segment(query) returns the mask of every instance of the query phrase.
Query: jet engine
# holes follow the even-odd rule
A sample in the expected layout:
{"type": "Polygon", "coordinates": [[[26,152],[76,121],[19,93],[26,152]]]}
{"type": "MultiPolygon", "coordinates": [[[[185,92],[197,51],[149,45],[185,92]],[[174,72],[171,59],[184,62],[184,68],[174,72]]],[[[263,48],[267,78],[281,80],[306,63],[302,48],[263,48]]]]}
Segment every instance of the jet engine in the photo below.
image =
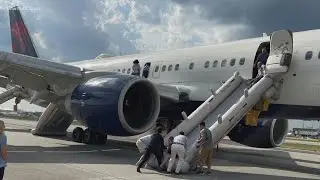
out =
{"type": "Polygon", "coordinates": [[[160,108],[160,97],[154,85],[148,80],[138,76],[115,74],[93,78],[77,86],[70,95],[66,98],[65,103],[66,108],[80,123],[97,132],[105,133],[110,135],[121,136],[127,136],[140,134],[149,130],[155,123],[159,114],[160,108]]]}
{"type": "Polygon", "coordinates": [[[240,123],[231,131],[228,135],[231,140],[247,146],[261,148],[270,148],[279,147],[284,141],[287,135],[288,131],[288,120],[286,119],[272,119],[270,120],[259,120],[258,126],[256,127],[249,126],[245,126],[240,123]]]}

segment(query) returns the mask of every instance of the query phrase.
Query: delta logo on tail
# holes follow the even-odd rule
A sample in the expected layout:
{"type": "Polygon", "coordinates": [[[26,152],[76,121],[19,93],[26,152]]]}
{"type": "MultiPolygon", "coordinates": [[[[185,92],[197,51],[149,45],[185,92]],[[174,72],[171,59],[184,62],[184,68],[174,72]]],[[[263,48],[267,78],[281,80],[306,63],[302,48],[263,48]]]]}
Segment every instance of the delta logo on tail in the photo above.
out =
{"type": "Polygon", "coordinates": [[[18,8],[19,7],[14,7],[9,10],[10,24],[11,31],[12,45],[12,51],[15,53],[21,54],[34,57],[38,57],[38,55],[36,51],[33,43],[27,28],[26,27],[21,14],[18,8]]]}

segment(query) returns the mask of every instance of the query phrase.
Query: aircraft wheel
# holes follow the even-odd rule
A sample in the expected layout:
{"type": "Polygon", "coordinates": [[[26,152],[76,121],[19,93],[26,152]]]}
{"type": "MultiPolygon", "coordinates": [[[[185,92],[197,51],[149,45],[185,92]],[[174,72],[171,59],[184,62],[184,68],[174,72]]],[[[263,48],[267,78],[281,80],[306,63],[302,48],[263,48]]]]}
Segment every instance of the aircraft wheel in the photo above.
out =
{"type": "Polygon", "coordinates": [[[86,144],[90,144],[94,143],[94,139],[95,137],[93,131],[89,129],[87,129],[84,131],[83,142],[86,144]]]}
{"type": "Polygon", "coordinates": [[[79,127],[77,127],[73,130],[72,137],[74,142],[80,142],[78,143],[82,142],[84,133],[83,129],[79,127]]]}

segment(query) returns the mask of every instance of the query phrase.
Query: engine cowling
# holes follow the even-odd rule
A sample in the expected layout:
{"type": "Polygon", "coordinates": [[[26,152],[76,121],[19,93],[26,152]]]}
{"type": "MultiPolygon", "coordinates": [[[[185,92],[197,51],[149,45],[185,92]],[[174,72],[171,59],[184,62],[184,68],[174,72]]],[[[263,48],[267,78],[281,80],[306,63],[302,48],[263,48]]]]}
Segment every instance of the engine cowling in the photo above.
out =
{"type": "Polygon", "coordinates": [[[288,120],[286,119],[272,119],[270,120],[259,120],[258,127],[252,127],[248,126],[246,127],[240,124],[233,129],[228,135],[231,140],[247,146],[259,148],[272,148],[279,147],[284,141],[287,135],[288,131],[288,120]]]}
{"type": "Polygon", "coordinates": [[[79,85],[75,88],[70,96],[68,96],[65,102],[66,109],[82,124],[96,131],[106,133],[110,135],[121,136],[127,136],[140,134],[149,130],[157,120],[160,109],[160,97],[154,85],[146,79],[136,76],[116,74],[93,78],[79,85]]]}

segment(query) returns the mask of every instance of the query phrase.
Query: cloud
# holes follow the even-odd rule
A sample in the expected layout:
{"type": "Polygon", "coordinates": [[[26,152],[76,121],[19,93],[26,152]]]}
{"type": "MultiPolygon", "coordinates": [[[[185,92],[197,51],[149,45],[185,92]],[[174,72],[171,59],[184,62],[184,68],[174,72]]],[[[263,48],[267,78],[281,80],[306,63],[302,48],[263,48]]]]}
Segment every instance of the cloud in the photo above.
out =
{"type": "Polygon", "coordinates": [[[175,2],[185,7],[199,6],[202,11],[203,17],[205,19],[218,21],[221,24],[233,24],[238,22],[242,22],[247,24],[251,30],[251,31],[248,37],[259,36],[264,32],[270,33],[276,30],[283,29],[289,29],[293,31],[300,31],[319,28],[318,18],[320,1],[316,0],[301,1],[299,0],[270,0],[266,1],[262,0],[213,0],[172,0],[175,2]]]}
{"type": "Polygon", "coordinates": [[[37,32],[39,33],[34,33],[33,36],[32,36],[35,42],[33,42],[37,44],[43,49],[47,49],[47,46],[44,39],[43,38],[43,33],[41,32],[37,32]]]}
{"type": "Polygon", "coordinates": [[[111,41],[116,43],[116,40],[121,39],[122,48],[126,49],[132,45],[139,51],[151,51],[165,49],[180,48],[202,44],[210,44],[234,39],[235,37],[248,32],[247,24],[243,23],[224,24],[222,25],[214,21],[202,18],[202,13],[198,7],[184,7],[169,0],[155,1],[138,0],[134,1],[128,0],[103,0],[105,1],[96,2],[96,13],[94,17],[91,17],[91,25],[94,26],[102,32],[113,35],[111,41]]]}
{"type": "MultiPolygon", "coordinates": [[[[40,56],[49,59],[55,59],[59,58],[61,62],[73,61],[93,58],[102,53],[118,55],[165,49],[178,48],[227,41],[243,36],[249,32],[248,25],[244,23],[221,24],[217,21],[205,19],[199,7],[186,7],[169,0],[157,0],[153,1],[139,0],[134,1],[130,0],[120,0],[82,1],[70,0],[65,2],[50,0],[43,1],[37,0],[32,1],[28,0],[25,1],[19,0],[8,1],[0,0],[0,2],[6,2],[0,7],[8,7],[6,9],[15,5],[20,5],[26,22],[31,33],[34,34],[34,40],[39,52],[40,56]]],[[[9,21],[5,18],[0,20],[0,28],[7,25],[9,21]]],[[[9,37],[9,29],[5,27],[6,33],[9,37]]],[[[10,39],[6,38],[6,44],[10,44],[10,39]]],[[[7,16],[7,9],[1,13],[7,16]]]]}

